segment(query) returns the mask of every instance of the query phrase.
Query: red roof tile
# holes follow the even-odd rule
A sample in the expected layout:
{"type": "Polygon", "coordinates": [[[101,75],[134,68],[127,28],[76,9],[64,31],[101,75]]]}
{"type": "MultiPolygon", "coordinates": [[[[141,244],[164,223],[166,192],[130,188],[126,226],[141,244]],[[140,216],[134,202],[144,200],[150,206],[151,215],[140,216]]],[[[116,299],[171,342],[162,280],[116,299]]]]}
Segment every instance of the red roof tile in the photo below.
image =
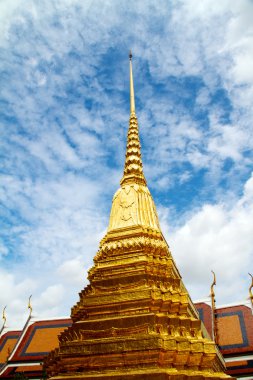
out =
{"type": "Polygon", "coordinates": [[[14,354],[10,359],[13,362],[19,361],[40,360],[53,349],[58,346],[58,335],[66,328],[72,324],[71,319],[67,319],[42,321],[35,322],[29,326],[23,335],[18,343],[17,347],[14,354]]]}
{"type": "Polygon", "coordinates": [[[0,339],[0,366],[6,363],[7,359],[10,355],[14,348],[17,342],[20,335],[21,335],[21,331],[10,331],[12,332],[8,332],[2,335],[0,339]]]}

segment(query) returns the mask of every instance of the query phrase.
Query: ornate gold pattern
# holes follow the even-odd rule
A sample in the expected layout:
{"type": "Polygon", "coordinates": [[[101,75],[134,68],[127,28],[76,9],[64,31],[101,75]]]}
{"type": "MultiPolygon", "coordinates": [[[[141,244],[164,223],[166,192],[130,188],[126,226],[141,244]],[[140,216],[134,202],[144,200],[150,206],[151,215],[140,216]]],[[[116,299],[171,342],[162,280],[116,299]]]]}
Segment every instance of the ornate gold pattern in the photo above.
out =
{"type": "Polygon", "coordinates": [[[90,283],[80,294],[80,300],[72,309],[73,325],[59,336],[59,349],[51,352],[45,363],[47,373],[54,379],[73,379],[154,380],[175,380],[192,379],[205,380],[230,378],[224,372],[224,362],[215,344],[210,338],[203,327],[182,280],[160,228],[154,202],[147,187],[143,171],[137,119],[135,110],[131,55],[130,52],[130,116],[125,166],[120,188],[116,193],[113,199],[108,231],[101,241],[99,249],[94,259],[94,265],[90,270],[88,276],[90,283]]]}
{"type": "Polygon", "coordinates": [[[138,121],[134,111],[130,116],[129,125],[127,145],[125,162],[124,173],[123,177],[121,181],[121,187],[125,184],[132,183],[146,185],[146,181],[144,176],[141,155],[141,146],[139,136],[138,125],[138,121]]]}

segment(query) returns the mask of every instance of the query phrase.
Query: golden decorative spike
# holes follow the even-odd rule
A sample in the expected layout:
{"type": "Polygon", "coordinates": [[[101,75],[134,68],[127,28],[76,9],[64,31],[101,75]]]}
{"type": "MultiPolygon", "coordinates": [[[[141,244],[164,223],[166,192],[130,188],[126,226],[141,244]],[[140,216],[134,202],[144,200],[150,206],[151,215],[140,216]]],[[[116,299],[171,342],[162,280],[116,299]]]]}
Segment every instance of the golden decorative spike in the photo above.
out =
{"type": "Polygon", "coordinates": [[[250,273],[248,273],[251,278],[251,284],[249,288],[249,292],[250,298],[252,305],[253,308],[253,291],[252,293],[253,285],[253,275],[250,273]]]}
{"type": "Polygon", "coordinates": [[[31,317],[32,313],[32,309],[33,311],[32,307],[31,302],[32,295],[29,296],[28,305],[28,309],[30,310],[29,317],[31,317]]]}
{"type": "Polygon", "coordinates": [[[5,312],[7,305],[6,305],[3,310],[2,314],[2,318],[4,322],[4,326],[6,324],[6,320],[7,320],[5,312]]]}
{"type": "Polygon", "coordinates": [[[213,275],[213,281],[211,285],[211,290],[212,306],[214,310],[215,308],[215,297],[214,286],[216,286],[216,276],[213,270],[211,270],[211,271],[213,275]]]}
{"type": "Polygon", "coordinates": [[[216,286],[216,276],[213,270],[212,271],[213,277],[213,281],[211,285],[211,298],[212,304],[213,322],[213,337],[216,344],[218,344],[218,337],[217,320],[216,303],[215,297],[214,286],[216,286]]]}
{"type": "Polygon", "coordinates": [[[0,330],[0,337],[1,335],[1,334],[3,331],[5,327],[7,318],[6,317],[5,311],[7,306],[6,305],[3,309],[2,314],[3,324],[0,330]]]}

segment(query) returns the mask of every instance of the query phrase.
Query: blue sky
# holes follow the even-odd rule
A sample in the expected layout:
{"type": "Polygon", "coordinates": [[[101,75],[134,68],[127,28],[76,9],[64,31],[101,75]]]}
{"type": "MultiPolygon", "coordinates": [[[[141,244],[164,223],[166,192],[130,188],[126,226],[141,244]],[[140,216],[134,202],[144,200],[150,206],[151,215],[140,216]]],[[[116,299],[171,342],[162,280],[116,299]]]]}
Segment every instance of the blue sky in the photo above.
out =
{"type": "Polygon", "coordinates": [[[248,272],[253,272],[253,178],[252,174],[253,118],[252,104],[253,86],[253,1],[239,0],[233,3],[227,0],[138,1],[24,0],[0,1],[0,108],[1,141],[0,198],[1,202],[0,265],[0,307],[7,305],[8,327],[21,326],[27,317],[27,301],[31,293],[35,316],[39,317],[69,315],[71,306],[78,300],[78,293],[87,283],[86,274],[107,227],[112,198],[119,185],[123,170],[129,111],[129,79],[128,50],[132,49],[137,114],[139,121],[145,175],[157,206],[163,232],[167,239],[186,286],[194,300],[208,297],[212,270],[217,274],[217,303],[223,304],[247,299],[250,280],[248,272]]]}

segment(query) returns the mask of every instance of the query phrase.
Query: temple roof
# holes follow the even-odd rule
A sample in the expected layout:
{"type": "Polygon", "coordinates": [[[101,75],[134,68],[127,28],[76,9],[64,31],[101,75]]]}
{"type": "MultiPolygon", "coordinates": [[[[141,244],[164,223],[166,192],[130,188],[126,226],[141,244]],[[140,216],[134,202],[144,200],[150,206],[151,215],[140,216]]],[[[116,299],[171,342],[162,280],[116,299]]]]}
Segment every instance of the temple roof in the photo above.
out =
{"type": "Polygon", "coordinates": [[[23,331],[10,331],[8,332],[7,332],[0,337],[0,369],[6,362],[8,358],[12,352],[22,332],[23,331]]]}
{"type": "Polygon", "coordinates": [[[225,307],[218,309],[217,313],[218,325],[218,333],[219,345],[225,355],[231,354],[251,352],[253,353],[253,336],[252,332],[253,320],[252,309],[244,305],[236,305],[238,306],[225,307]]]}
{"type": "Polygon", "coordinates": [[[12,376],[17,372],[31,372],[31,378],[43,370],[41,364],[42,360],[50,351],[58,346],[58,335],[66,329],[72,322],[70,318],[60,318],[41,320],[36,320],[29,318],[22,331],[11,331],[4,334],[0,339],[0,377],[8,377],[12,376]]]}
{"type": "MultiPolygon", "coordinates": [[[[238,376],[238,374],[253,375],[253,320],[252,309],[250,303],[246,304],[242,302],[242,304],[227,305],[216,308],[217,332],[218,345],[224,357],[229,375],[238,376]]],[[[206,301],[195,303],[201,319],[208,331],[212,333],[212,311],[211,307],[206,301]]]]}

